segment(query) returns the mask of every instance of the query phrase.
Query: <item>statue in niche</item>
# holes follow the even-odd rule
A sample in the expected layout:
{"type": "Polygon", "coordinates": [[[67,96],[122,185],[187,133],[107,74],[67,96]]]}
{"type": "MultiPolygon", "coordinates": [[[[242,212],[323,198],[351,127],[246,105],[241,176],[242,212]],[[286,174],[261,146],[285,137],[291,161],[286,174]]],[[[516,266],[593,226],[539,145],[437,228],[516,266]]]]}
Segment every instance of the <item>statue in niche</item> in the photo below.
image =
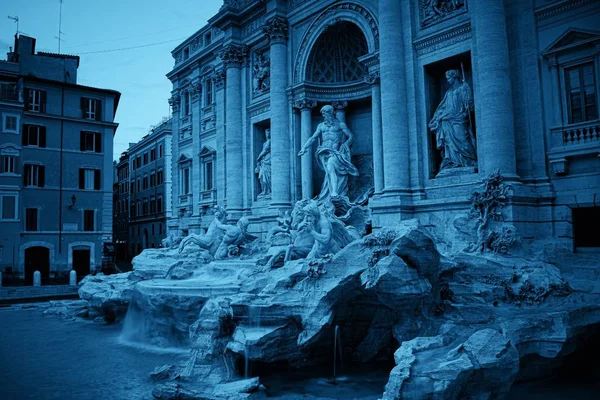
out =
{"type": "Polygon", "coordinates": [[[255,169],[255,173],[257,173],[260,184],[261,191],[258,197],[265,197],[271,195],[271,136],[270,129],[266,128],[265,133],[266,139],[264,143],[261,151],[257,159],[257,165],[255,169]]]}
{"type": "Polygon", "coordinates": [[[445,75],[450,87],[436,110],[432,119],[429,124],[429,128],[436,134],[436,146],[441,152],[442,160],[440,171],[451,168],[468,167],[475,167],[477,164],[476,143],[471,123],[470,114],[474,108],[472,92],[468,84],[461,78],[458,70],[448,70],[445,75]]]}
{"type": "Polygon", "coordinates": [[[359,172],[355,166],[351,163],[351,153],[350,149],[353,139],[353,134],[344,122],[338,120],[335,116],[333,106],[327,105],[321,109],[324,121],[319,124],[315,132],[306,142],[298,154],[300,156],[304,155],[308,150],[314,141],[321,135],[321,142],[316,151],[315,156],[320,167],[325,172],[325,176],[318,199],[319,205],[333,197],[342,196],[347,196],[348,190],[348,175],[358,176],[359,172]]]}
{"type": "Polygon", "coordinates": [[[253,89],[255,94],[263,93],[269,90],[270,86],[270,68],[269,61],[265,57],[263,53],[256,53],[254,58],[253,65],[253,89]]]}
{"type": "Polygon", "coordinates": [[[181,253],[185,248],[191,244],[195,244],[203,250],[208,251],[212,256],[216,253],[218,248],[221,243],[224,234],[220,225],[226,221],[227,217],[227,212],[223,207],[215,206],[214,211],[214,218],[208,228],[206,233],[202,235],[192,233],[185,237],[181,241],[179,245],[179,252],[181,253]]]}

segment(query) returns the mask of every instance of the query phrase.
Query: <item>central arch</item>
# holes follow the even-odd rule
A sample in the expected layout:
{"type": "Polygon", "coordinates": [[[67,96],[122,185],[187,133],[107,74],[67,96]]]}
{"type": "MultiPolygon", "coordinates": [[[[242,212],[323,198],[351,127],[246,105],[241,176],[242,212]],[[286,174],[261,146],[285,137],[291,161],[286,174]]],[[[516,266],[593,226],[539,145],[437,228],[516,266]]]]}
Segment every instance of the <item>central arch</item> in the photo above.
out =
{"type": "Polygon", "coordinates": [[[309,80],[307,75],[310,57],[321,36],[331,28],[342,23],[350,23],[362,32],[366,41],[367,53],[372,53],[378,50],[379,46],[379,34],[377,22],[372,11],[368,9],[364,6],[353,2],[344,2],[335,4],[328,8],[319,15],[308,28],[301,41],[296,57],[293,83],[298,83],[309,80]]]}

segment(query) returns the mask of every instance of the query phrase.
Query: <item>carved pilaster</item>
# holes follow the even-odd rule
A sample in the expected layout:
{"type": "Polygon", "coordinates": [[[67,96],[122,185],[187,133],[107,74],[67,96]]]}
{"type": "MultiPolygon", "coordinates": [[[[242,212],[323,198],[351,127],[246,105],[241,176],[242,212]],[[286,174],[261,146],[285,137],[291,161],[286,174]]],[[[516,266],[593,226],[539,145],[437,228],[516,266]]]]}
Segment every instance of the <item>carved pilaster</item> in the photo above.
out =
{"type": "Polygon", "coordinates": [[[294,103],[294,107],[300,110],[301,111],[306,110],[310,110],[315,107],[317,106],[317,102],[315,100],[311,100],[306,98],[302,98],[304,99],[299,100],[294,103]]]}
{"type": "Polygon", "coordinates": [[[380,76],[379,71],[374,71],[364,76],[364,80],[367,84],[372,85],[378,85],[380,82],[380,76]]]}
{"type": "Polygon", "coordinates": [[[225,68],[240,68],[244,65],[248,52],[248,48],[244,45],[239,45],[231,44],[223,48],[223,49],[219,54],[219,56],[222,60],[225,68]]]}
{"type": "Polygon", "coordinates": [[[269,40],[271,44],[276,43],[285,43],[287,39],[288,35],[288,22],[284,18],[276,16],[266,21],[263,31],[269,40]]]}
{"type": "Polygon", "coordinates": [[[219,90],[223,89],[225,84],[226,74],[224,69],[219,69],[214,72],[212,79],[215,86],[215,90],[219,90]]]}

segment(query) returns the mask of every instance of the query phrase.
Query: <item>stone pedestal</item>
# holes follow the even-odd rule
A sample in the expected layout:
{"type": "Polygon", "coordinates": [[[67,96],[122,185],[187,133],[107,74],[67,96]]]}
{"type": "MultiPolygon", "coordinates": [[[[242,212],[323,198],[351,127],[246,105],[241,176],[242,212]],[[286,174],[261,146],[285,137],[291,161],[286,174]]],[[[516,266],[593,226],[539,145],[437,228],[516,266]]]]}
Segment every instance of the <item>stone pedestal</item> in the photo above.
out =
{"type": "MultiPolygon", "coordinates": [[[[301,172],[302,194],[302,199],[308,199],[313,197],[313,174],[312,165],[313,155],[312,146],[301,158],[301,172]]],[[[301,114],[301,144],[305,144],[312,135],[312,108],[316,107],[317,102],[312,100],[304,99],[295,104],[295,107],[299,109],[301,114]]]]}
{"type": "Polygon", "coordinates": [[[488,175],[499,169],[502,175],[510,179],[516,177],[516,165],[513,103],[512,96],[506,20],[503,0],[479,0],[468,3],[472,17],[473,33],[476,50],[475,65],[479,79],[478,89],[475,95],[476,120],[479,145],[478,150],[483,153],[483,164],[479,168],[481,173],[488,175]]]}
{"type": "Polygon", "coordinates": [[[72,286],[76,286],[77,284],[77,274],[75,270],[71,270],[69,274],[69,285],[72,286]]]}
{"type": "Polygon", "coordinates": [[[35,271],[33,275],[33,286],[36,287],[40,287],[41,285],[41,275],[40,271],[35,271]]]}
{"type": "Polygon", "coordinates": [[[275,17],[267,20],[264,31],[270,42],[270,98],[271,120],[271,154],[272,170],[271,175],[272,183],[271,206],[277,208],[291,207],[291,181],[290,176],[291,164],[290,153],[292,148],[289,136],[289,120],[290,106],[287,98],[286,89],[288,85],[287,50],[287,38],[288,28],[287,21],[279,17],[275,17]]]}

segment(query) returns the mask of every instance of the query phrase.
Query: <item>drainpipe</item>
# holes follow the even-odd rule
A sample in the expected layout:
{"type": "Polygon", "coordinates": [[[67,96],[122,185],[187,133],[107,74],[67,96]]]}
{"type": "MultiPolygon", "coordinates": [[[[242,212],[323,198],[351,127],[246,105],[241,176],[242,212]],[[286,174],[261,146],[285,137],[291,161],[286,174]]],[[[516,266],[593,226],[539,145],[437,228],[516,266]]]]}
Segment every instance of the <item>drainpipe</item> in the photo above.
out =
{"type": "MultiPolygon", "coordinates": [[[[64,117],[64,84],[61,87],[61,109],[60,132],[60,150],[59,173],[59,225],[58,229],[59,233],[59,241],[58,246],[59,250],[59,254],[62,254],[62,221],[63,199],[63,139],[64,117]]],[[[66,82],[65,72],[65,61],[63,58],[63,82],[66,82]]]]}

